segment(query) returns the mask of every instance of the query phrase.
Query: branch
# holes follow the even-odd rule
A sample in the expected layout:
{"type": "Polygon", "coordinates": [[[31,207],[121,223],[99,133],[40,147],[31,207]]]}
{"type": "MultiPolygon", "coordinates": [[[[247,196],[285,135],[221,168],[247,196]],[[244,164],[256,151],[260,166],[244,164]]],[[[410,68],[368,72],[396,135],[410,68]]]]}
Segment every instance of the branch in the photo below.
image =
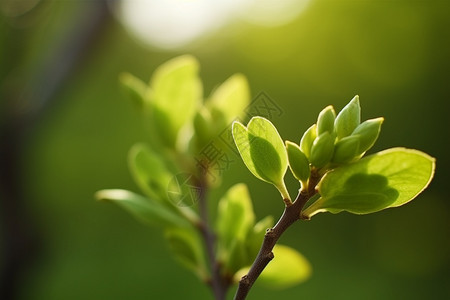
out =
{"type": "Polygon", "coordinates": [[[234,300],[244,300],[254,283],[270,261],[274,258],[273,249],[278,240],[288,227],[301,218],[300,216],[303,208],[307,201],[316,193],[315,186],[319,179],[317,176],[313,176],[310,180],[308,187],[300,191],[295,201],[290,205],[286,205],[285,209],[282,216],[274,227],[267,230],[260,250],[256,258],[247,275],[245,275],[241,278],[234,300]]]}

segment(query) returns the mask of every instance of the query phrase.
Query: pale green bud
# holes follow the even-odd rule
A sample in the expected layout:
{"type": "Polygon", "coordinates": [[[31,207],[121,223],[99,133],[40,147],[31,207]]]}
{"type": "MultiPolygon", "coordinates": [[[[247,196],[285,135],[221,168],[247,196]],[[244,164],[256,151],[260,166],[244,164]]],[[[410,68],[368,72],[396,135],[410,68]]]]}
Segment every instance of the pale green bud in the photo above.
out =
{"type": "Polygon", "coordinates": [[[329,163],[333,155],[334,149],[334,139],[332,135],[328,132],[324,132],[315,139],[311,148],[311,153],[310,160],[311,164],[317,168],[322,168],[328,163],[329,163]]]}
{"type": "Polygon", "coordinates": [[[331,135],[334,131],[334,124],[336,116],[333,106],[328,106],[322,110],[319,114],[317,122],[317,133],[319,136],[323,133],[328,131],[331,135]]]}
{"type": "Polygon", "coordinates": [[[300,181],[305,182],[309,179],[310,173],[309,161],[304,153],[300,149],[298,145],[289,141],[286,141],[286,146],[289,164],[289,168],[296,179],[300,181]]]}
{"type": "Polygon", "coordinates": [[[380,117],[379,118],[371,119],[366,121],[362,123],[353,131],[352,136],[359,136],[360,144],[358,154],[362,154],[368,150],[373,146],[377,139],[379,135],[384,118],[380,117]]]}
{"type": "Polygon", "coordinates": [[[352,133],[357,127],[360,123],[360,110],[361,110],[359,102],[359,96],[356,96],[340,111],[335,120],[335,128],[337,135],[338,139],[341,139],[352,134],[352,133]]]}
{"type": "Polygon", "coordinates": [[[317,125],[313,124],[303,135],[300,142],[300,149],[308,158],[310,157],[311,149],[313,143],[317,136],[317,125]]]}
{"type": "Polygon", "coordinates": [[[359,156],[360,153],[358,153],[360,146],[360,138],[359,134],[354,136],[349,136],[342,139],[335,144],[334,154],[332,160],[332,162],[339,164],[351,162],[354,159],[359,156]]]}

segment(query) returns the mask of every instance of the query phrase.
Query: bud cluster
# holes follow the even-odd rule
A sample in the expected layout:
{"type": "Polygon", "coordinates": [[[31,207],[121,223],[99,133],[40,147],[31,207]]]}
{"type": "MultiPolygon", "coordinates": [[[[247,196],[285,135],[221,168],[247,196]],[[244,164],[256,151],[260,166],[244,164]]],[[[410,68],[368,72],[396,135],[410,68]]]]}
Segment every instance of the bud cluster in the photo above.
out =
{"type": "Polygon", "coordinates": [[[355,96],[337,115],[333,107],[329,105],[320,112],[316,124],[312,125],[303,135],[299,145],[288,141],[286,144],[290,168],[295,177],[302,182],[306,182],[309,178],[311,169],[320,170],[326,170],[336,166],[356,161],[362,157],[366,151],[372,147],[377,139],[384,119],[380,117],[360,123],[360,110],[359,97],[355,96]]]}

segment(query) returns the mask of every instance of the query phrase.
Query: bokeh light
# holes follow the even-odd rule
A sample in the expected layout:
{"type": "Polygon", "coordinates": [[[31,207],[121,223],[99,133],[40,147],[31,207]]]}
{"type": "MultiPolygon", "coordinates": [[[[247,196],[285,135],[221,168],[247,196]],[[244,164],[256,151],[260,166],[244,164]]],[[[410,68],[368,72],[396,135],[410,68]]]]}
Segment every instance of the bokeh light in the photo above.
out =
{"type": "Polygon", "coordinates": [[[241,19],[261,26],[279,26],[294,20],[310,0],[282,0],[278,1],[266,0],[213,0],[154,0],[138,1],[121,1],[114,9],[119,18],[134,36],[143,42],[157,48],[174,49],[180,48],[190,43],[215,32],[229,23],[241,19]]]}

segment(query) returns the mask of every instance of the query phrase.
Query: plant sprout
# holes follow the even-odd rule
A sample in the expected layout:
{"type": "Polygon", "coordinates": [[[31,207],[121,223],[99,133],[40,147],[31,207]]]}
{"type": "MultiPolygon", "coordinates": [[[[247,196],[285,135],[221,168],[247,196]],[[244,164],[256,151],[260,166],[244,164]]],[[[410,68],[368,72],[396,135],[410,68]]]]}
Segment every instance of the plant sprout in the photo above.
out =
{"type": "Polygon", "coordinates": [[[97,191],[96,198],[116,203],[144,223],[162,228],[168,245],[175,258],[211,288],[215,299],[225,299],[228,289],[237,283],[236,299],[245,299],[257,278],[267,287],[286,288],[303,282],[310,276],[311,267],[306,258],[294,249],[277,243],[281,235],[296,221],[309,219],[322,212],[338,213],[344,211],[355,214],[366,214],[405,204],[413,199],[427,187],[434,174],[435,159],[420,151],[397,147],[364,156],[377,140],[384,118],[376,118],[361,122],[359,97],[355,96],[338,114],[331,105],[320,112],[316,123],[299,136],[299,142],[284,141],[270,120],[256,115],[245,125],[236,119],[244,117],[244,111],[251,101],[247,79],[241,74],[233,75],[218,87],[204,101],[198,62],[191,56],[185,55],[168,61],[156,70],[148,84],[128,73],[122,74],[120,80],[126,92],[148,121],[152,139],[149,144],[137,144],[130,150],[128,161],[131,174],[144,195],[119,189],[97,191]],[[209,191],[221,187],[224,168],[217,163],[226,159],[225,145],[220,137],[225,133],[231,134],[236,148],[248,170],[257,178],[274,186],[279,191],[284,212],[275,225],[271,215],[257,221],[247,186],[243,182],[231,186],[218,202],[216,220],[211,220],[208,209],[212,201],[209,191]],[[292,197],[283,180],[288,170],[299,183],[298,196],[292,197]]]}

